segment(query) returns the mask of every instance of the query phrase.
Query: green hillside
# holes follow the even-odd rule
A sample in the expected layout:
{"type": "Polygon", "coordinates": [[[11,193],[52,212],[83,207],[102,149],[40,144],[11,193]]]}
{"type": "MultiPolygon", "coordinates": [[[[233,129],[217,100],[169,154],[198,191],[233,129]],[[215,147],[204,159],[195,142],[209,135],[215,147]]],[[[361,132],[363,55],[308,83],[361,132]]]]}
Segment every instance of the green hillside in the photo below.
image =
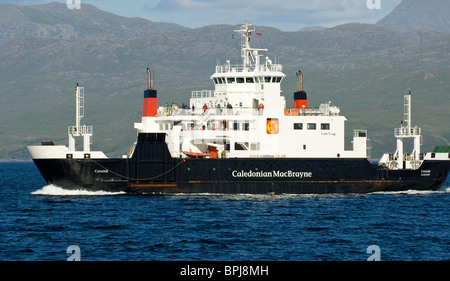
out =
{"type": "MultiPolygon", "coordinates": [[[[132,123],[140,121],[143,91],[146,86],[146,66],[156,71],[156,87],[158,91],[158,102],[161,106],[167,102],[188,103],[191,90],[214,89],[209,77],[213,74],[217,60],[238,63],[240,59],[239,38],[231,39],[236,26],[218,25],[194,29],[178,28],[126,37],[119,32],[107,32],[120,29],[114,15],[93,8],[81,10],[88,19],[102,12],[102,28],[92,32],[89,21],[72,26],[78,32],[71,38],[48,34],[24,34],[19,29],[2,32],[10,34],[0,41],[0,160],[29,159],[24,146],[50,139],[62,144],[67,144],[67,126],[74,124],[74,86],[78,83],[85,87],[86,103],[86,116],[82,122],[94,126],[93,149],[103,150],[109,157],[127,153],[136,136],[132,123]]],[[[368,129],[373,148],[372,155],[377,158],[384,152],[394,150],[393,128],[399,126],[403,110],[403,95],[411,90],[413,94],[413,124],[421,127],[424,135],[424,150],[431,151],[435,145],[450,145],[450,131],[447,124],[450,111],[449,91],[450,87],[450,35],[428,31],[396,31],[379,26],[353,23],[322,30],[287,32],[268,27],[257,27],[257,31],[264,35],[252,37],[252,45],[269,49],[269,56],[283,64],[283,71],[287,76],[282,86],[288,105],[291,106],[295,84],[295,72],[300,69],[304,74],[304,85],[312,106],[329,101],[341,108],[341,114],[347,117],[347,141],[350,146],[352,129],[368,129]]],[[[40,19],[50,26],[59,20],[41,18],[42,9],[30,8],[26,14],[26,20],[35,23],[40,19]]],[[[61,4],[52,3],[45,11],[55,8],[53,18],[59,19],[58,13],[71,13],[69,9],[57,9],[61,4]]],[[[15,27],[14,21],[22,22],[21,17],[8,21],[1,15],[0,25],[15,27]]]]}

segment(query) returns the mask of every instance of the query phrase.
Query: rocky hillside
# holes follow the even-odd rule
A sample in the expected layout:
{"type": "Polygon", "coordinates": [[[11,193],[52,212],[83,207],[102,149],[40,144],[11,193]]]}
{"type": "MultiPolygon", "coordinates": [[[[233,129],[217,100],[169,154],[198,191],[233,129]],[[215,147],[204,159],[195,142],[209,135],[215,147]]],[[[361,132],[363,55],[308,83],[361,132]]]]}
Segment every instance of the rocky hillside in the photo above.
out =
{"type": "Polygon", "coordinates": [[[403,30],[430,30],[450,34],[450,1],[446,0],[403,0],[391,13],[377,23],[377,24],[394,29],[403,30]]]}
{"type": "Polygon", "coordinates": [[[176,24],[170,23],[156,23],[140,18],[127,18],[115,15],[111,13],[103,11],[91,5],[83,3],[83,8],[79,10],[70,10],[63,4],[54,2],[49,4],[33,6],[20,6],[9,4],[0,4],[0,42],[19,35],[27,35],[35,37],[55,38],[64,39],[72,39],[80,36],[97,35],[109,35],[124,39],[131,39],[136,38],[144,34],[169,32],[177,30],[188,29],[176,24]]]}
{"type": "MultiPolygon", "coordinates": [[[[172,101],[188,103],[191,90],[214,89],[210,79],[217,61],[239,63],[240,56],[238,36],[231,38],[236,26],[218,25],[190,29],[170,24],[153,23],[143,19],[128,19],[104,12],[87,4],[80,10],[69,10],[62,4],[53,3],[48,5],[19,7],[14,5],[1,5],[11,10],[7,15],[0,9],[0,78],[0,160],[29,159],[24,146],[50,139],[62,144],[67,143],[67,126],[74,122],[74,87],[77,82],[86,88],[86,116],[82,122],[95,127],[93,149],[99,149],[114,157],[127,152],[135,137],[134,123],[140,120],[143,90],[146,86],[146,66],[156,71],[156,87],[158,91],[158,101],[161,105],[172,101]],[[78,12],[76,18],[85,18],[78,23],[64,19],[74,17],[73,12],[78,12]],[[130,28],[135,23],[143,28],[130,28]]],[[[374,158],[394,149],[393,128],[398,126],[402,116],[402,98],[409,90],[413,91],[413,123],[423,128],[425,150],[432,150],[435,145],[449,145],[450,135],[447,124],[450,111],[449,86],[450,76],[450,35],[429,31],[399,31],[376,25],[352,23],[321,30],[285,32],[269,27],[256,27],[261,36],[254,36],[251,41],[254,47],[268,48],[270,57],[283,65],[283,71],[287,76],[282,85],[288,106],[292,105],[292,94],[295,90],[295,72],[300,69],[304,74],[304,85],[312,106],[329,101],[341,108],[341,113],[347,117],[347,141],[350,146],[352,129],[368,129],[372,141],[374,158]]]]}

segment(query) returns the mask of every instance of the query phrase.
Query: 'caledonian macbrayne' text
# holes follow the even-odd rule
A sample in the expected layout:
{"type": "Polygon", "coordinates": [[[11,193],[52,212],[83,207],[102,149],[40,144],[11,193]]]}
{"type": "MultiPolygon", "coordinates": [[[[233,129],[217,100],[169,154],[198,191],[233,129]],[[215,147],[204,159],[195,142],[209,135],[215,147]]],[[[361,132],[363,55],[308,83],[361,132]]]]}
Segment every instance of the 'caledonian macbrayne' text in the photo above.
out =
{"type": "Polygon", "coordinates": [[[266,177],[290,178],[311,178],[312,176],[312,172],[300,172],[288,170],[289,171],[274,171],[276,170],[270,171],[248,171],[240,170],[242,171],[233,170],[232,172],[232,176],[236,178],[251,177],[251,178],[266,177]]]}

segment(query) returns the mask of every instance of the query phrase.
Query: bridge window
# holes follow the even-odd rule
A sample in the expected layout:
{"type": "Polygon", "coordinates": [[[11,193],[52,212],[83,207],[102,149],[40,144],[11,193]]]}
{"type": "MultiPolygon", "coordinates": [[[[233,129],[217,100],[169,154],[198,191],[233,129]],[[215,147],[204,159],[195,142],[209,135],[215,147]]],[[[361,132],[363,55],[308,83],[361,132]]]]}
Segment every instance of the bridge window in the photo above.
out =
{"type": "Polygon", "coordinates": [[[235,145],[235,150],[249,150],[249,143],[247,142],[239,143],[241,142],[236,142],[235,145]]]}
{"type": "Polygon", "coordinates": [[[308,123],[307,125],[307,129],[310,130],[316,130],[316,124],[314,123],[308,123]]]}
{"type": "Polygon", "coordinates": [[[254,83],[254,78],[252,77],[247,77],[246,79],[246,83],[254,83]]]}
{"type": "Polygon", "coordinates": [[[250,150],[260,150],[260,143],[258,142],[254,143],[250,143],[250,150]]]}
{"type": "Polygon", "coordinates": [[[230,84],[235,83],[235,78],[234,77],[231,77],[227,78],[227,83],[228,83],[230,84]]]}
{"type": "Polygon", "coordinates": [[[303,128],[303,124],[301,123],[294,123],[293,128],[295,130],[302,130],[303,128]]]}
{"type": "Polygon", "coordinates": [[[225,83],[225,82],[224,78],[215,78],[213,79],[215,84],[221,84],[225,83]]]}
{"type": "Polygon", "coordinates": [[[245,81],[243,77],[237,77],[239,78],[235,78],[237,79],[237,83],[244,83],[244,81],[245,81]]]}
{"type": "Polygon", "coordinates": [[[321,126],[321,130],[330,130],[330,124],[328,123],[322,123],[321,126]]]}

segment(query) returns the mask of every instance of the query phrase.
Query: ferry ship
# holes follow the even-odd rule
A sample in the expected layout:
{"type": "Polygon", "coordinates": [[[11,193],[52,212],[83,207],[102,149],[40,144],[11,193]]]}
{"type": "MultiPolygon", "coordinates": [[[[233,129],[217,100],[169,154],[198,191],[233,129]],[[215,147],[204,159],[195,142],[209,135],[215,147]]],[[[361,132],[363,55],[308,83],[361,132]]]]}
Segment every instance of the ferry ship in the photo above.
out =
{"type": "Polygon", "coordinates": [[[250,37],[256,32],[254,26],[247,23],[234,32],[240,34],[242,64],[234,65],[227,61],[222,65],[217,65],[211,79],[214,84],[214,90],[192,91],[189,106],[158,106],[153,72],[147,67],[147,88],[144,93],[141,123],[134,123],[138,138],[128,153],[118,158],[109,158],[101,151],[90,151],[93,126],[80,125],[84,114],[84,88],[77,85],[75,89],[76,112],[75,125],[68,127],[68,145],[55,145],[53,141],[44,141],[39,145],[27,147],[30,155],[46,182],[68,189],[100,190],[152,194],[194,193],[285,194],[365,193],[383,191],[424,190],[436,190],[445,182],[450,166],[450,146],[438,147],[433,152],[421,153],[422,138],[421,129],[411,124],[411,94],[405,95],[403,101],[404,119],[394,133],[397,143],[396,152],[384,154],[377,164],[368,160],[369,139],[367,130],[354,130],[352,150],[346,150],[344,140],[345,117],[340,114],[340,109],[329,102],[313,107],[308,104],[307,94],[303,89],[303,73],[297,72],[297,88],[293,95],[293,108],[287,108],[285,97],[281,95],[281,84],[286,75],[282,71],[282,65],[275,63],[266,55],[267,49],[251,48],[250,37]],[[405,153],[403,144],[406,139],[413,139],[414,147],[412,153],[405,153]],[[83,150],[76,150],[75,141],[78,137],[83,139],[83,150]]]}

